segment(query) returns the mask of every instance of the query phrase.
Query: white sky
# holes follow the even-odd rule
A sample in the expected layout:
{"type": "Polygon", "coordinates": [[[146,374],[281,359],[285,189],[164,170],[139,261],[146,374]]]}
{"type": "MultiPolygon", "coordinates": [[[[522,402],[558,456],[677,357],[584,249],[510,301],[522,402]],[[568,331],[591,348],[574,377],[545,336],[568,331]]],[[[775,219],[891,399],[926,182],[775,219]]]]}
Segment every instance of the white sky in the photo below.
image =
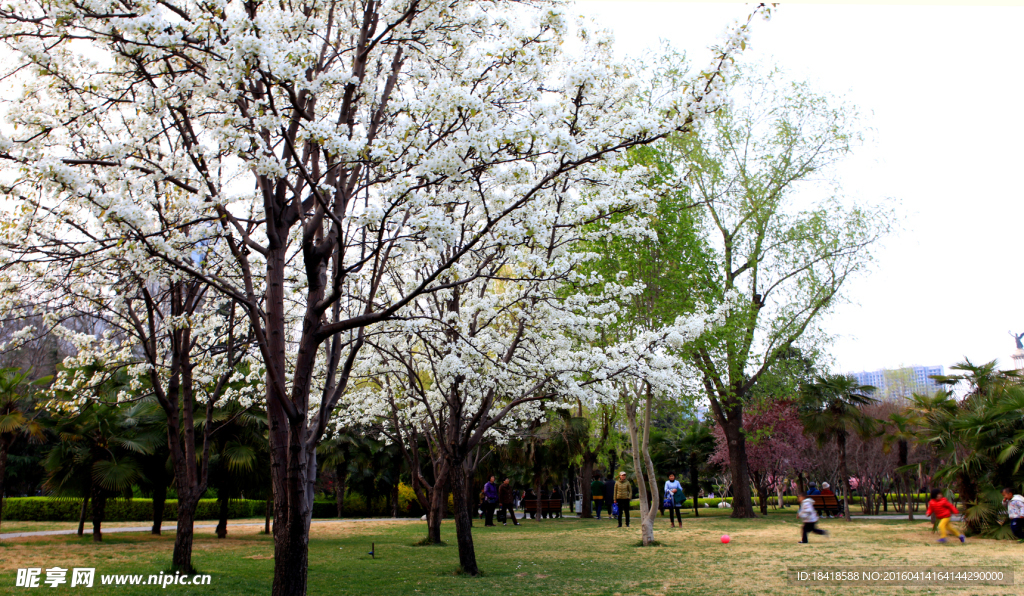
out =
{"type": "MultiPolygon", "coordinates": [[[[1024,134],[1024,85],[1020,25],[1024,18],[1024,6],[997,6],[846,4],[784,4],[777,7],[770,22],[756,21],[744,59],[778,63],[795,77],[811,81],[817,89],[843,95],[860,108],[873,138],[840,168],[846,196],[874,203],[889,196],[898,202],[903,228],[887,239],[872,272],[849,283],[852,304],[843,305],[827,320],[826,330],[838,336],[832,350],[836,370],[847,372],[920,364],[949,366],[967,357],[977,363],[997,359],[1008,369],[1015,346],[1007,331],[1024,332],[1022,265],[1024,261],[1024,206],[1020,181],[1024,134]]],[[[706,49],[734,18],[744,18],[752,6],[737,3],[641,2],[577,0],[577,9],[613,30],[621,55],[642,55],[662,37],[687,53],[697,67],[704,67],[711,55],[706,49]]]]}

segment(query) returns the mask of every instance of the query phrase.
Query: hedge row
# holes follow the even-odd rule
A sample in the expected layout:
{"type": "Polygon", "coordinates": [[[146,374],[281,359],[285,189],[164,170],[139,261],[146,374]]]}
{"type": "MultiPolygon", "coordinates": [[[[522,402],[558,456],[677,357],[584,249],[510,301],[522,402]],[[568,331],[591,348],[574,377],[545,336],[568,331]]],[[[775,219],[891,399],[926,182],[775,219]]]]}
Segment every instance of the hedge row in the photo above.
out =
{"type": "MultiPolygon", "coordinates": [[[[17,497],[4,500],[3,519],[14,521],[78,521],[82,503],[81,499],[58,499],[47,497],[17,497]]],[[[105,521],[153,521],[153,504],[150,498],[134,498],[130,500],[109,500],[106,506],[105,521]]],[[[346,495],[344,511],[346,517],[363,517],[390,516],[392,512],[387,499],[377,499],[369,503],[360,494],[350,493],[346,495]]],[[[263,518],[266,511],[266,501],[249,499],[229,500],[229,519],[263,518]]],[[[400,484],[399,495],[399,516],[419,517],[422,513],[411,488],[400,484]]],[[[196,520],[219,519],[219,505],[217,499],[201,499],[197,507],[196,520]]],[[[313,518],[333,518],[338,515],[335,501],[315,501],[313,509],[313,518]]],[[[177,517],[177,500],[167,499],[162,519],[173,522],[177,517]]]]}

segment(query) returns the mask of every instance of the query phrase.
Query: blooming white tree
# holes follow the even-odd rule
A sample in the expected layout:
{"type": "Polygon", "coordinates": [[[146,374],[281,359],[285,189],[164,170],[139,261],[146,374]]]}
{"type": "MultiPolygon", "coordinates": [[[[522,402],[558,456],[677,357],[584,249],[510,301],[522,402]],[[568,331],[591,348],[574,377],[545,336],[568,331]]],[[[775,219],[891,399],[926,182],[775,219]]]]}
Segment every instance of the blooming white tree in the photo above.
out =
{"type": "MultiPolygon", "coordinates": [[[[153,398],[166,415],[168,446],[177,496],[177,526],[171,566],[186,573],[192,570],[193,524],[198,503],[207,488],[212,437],[226,421],[213,418],[219,403],[241,401],[244,407],[262,401],[261,364],[253,347],[248,321],[234,302],[211,290],[207,284],[181,275],[176,269],[133,252],[133,244],[111,242],[119,237],[117,226],[107,224],[86,212],[55,209],[26,228],[18,225],[18,216],[2,218],[7,230],[0,240],[0,278],[5,302],[27,302],[35,310],[45,312],[42,325],[31,330],[37,335],[55,334],[73,348],[50,388],[53,395],[70,397],[56,400],[52,406],[75,412],[88,403],[93,388],[114,377],[128,379],[130,385],[115,398],[121,403],[153,398]],[[91,321],[90,329],[81,330],[81,321],[91,321]]],[[[213,260],[217,257],[209,247],[195,246],[194,255],[213,260]]],[[[5,309],[5,322],[17,321],[20,308],[5,309]]]]}
{"type": "Polygon", "coordinates": [[[102,246],[125,242],[140,259],[158,259],[234,301],[246,314],[265,374],[275,500],[275,595],[305,594],[309,527],[316,470],[316,448],[374,326],[393,319],[418,299],[455,290],[489,274],[493,254],[522,245],[554,222],[567,197],[576,217],[586,219],[615,208],[628,193],[622,151],[685,130],[723,100],[721,70],[746,41],[746,24],[736,25],[708,70],[649,110],[636,106],[634,79],[611,59],[610,38],[582,29],[583,49],[567,56],[563,40],[570,31],[560,4],[546,1],[312,0],[299,4],[230,1],[63,0],[46,4],[17,0],[0,8],[0,36],[20,61],[7,76],[30,72],[21,101],[8,113],[18,128],[0,141],[0,154],[16,179],[6,194],[19,203],[19,226],[30,227],[55,211],[86,212],[119,226],[119,236],[99,240],[102,246]],[[183,247],[214,243],[231,261],[210,263],[183,247]],[[163,215],[168,202],[197,210],[192,221],[170,223],[163,215]]]}

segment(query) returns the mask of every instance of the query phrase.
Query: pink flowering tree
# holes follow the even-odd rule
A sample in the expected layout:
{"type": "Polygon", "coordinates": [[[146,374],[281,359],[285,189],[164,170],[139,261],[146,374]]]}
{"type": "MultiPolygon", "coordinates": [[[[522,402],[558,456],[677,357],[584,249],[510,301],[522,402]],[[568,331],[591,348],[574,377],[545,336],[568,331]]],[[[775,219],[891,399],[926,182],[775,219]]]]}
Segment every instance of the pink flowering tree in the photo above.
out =
{"type": "MultiPolygon", "coordinates": [[[[749,473],[758,494],[761,513],[767,515],[769,491],[781,492],[789,475],[807,465],[805,458],[812,442],[804,435],[795,402],[783,400],[769,402],[744,416],[743,429],[746,436],[749,473]]],[[[724,431],[719,424],[713,431],[716,441],[716,450],[708,462],[728,468],[729,464],[728,445],[724,431]]]]}

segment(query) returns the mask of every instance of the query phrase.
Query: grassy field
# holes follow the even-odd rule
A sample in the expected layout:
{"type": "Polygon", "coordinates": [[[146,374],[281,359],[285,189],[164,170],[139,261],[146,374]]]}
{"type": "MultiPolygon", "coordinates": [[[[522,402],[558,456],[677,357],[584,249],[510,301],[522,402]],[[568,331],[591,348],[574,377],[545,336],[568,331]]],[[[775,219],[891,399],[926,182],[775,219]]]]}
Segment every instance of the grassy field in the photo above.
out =
{"type": "MultiPolygon", "coordinates": [[[[681,529],[671,529],[664,517],[657,520],[655,536],[663,546],[639,548],[639,527],[618,529],[610,520],[527,520],[519,527],[475,528],[474,537],[483,577],[471,578],[458,575],[452,523],[446,521],[442,533],[452,546],[413,546],[426,533],[423,521],[330,522],[313,524],[310,546],[309,593],[366,595],[575,594],[585,595],[810,594],[1024,594],[1024,545],[1015,542],[969,539],[967,544],[936,545],[930,523],[889,520],[822,520],[821,526],[832,531],[830,540],[814,536],[812,545],[799,545],[799,525],[791,509],[757,520],[735,521],[716,511],[695,520],[690,512],[681,529]],[[796,587],[787,585],[787,567],[809,565],[914,565],[1011,566],[1018,577],[1017,586],[979,587],[968,589],[796,587]],[[733,542],[724,546],[719,539],[726,532],[733,542]],[[371,542],[376,544],[376,559],[369,556],[371,542]]],[[[0,593],[25,593],[14,585],[18,567],[95,567],[98,574],[157,574],[168,567],[173,535],[108,534],[101,546],[73,536],[6,540],[0,543],[0,593]]],[[[273,541],[253,526],[231,528],[228,539],[218,540],[210,528],[197,530],[194,560],[201,572],[213,575],[210,587],[167,586],[166,593],[249,595],[268,593],[272,574],[273,541]]],[[[71,588],[66,585],[55,589],[42,585],[41,593],[117,594],[152,594],[156,586],[71,588]]],[[[20,530],[33,529],[22,521],[20,530]]]]}

